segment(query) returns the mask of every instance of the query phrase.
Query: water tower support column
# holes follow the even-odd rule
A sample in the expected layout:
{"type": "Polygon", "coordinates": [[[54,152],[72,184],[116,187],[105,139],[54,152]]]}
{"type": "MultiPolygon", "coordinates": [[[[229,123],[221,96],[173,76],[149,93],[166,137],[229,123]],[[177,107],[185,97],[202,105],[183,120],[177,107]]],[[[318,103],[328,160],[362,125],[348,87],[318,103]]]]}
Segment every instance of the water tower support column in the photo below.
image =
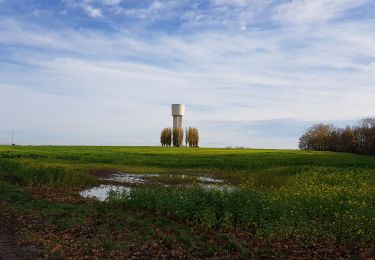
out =
{"type": "Polygon", "coordinates": [[[183,118],[185,111],[185,105],[183,104],[172,104],[172,108],[173,124],[173,128],[182,128],[182,124],[183,118]]]}

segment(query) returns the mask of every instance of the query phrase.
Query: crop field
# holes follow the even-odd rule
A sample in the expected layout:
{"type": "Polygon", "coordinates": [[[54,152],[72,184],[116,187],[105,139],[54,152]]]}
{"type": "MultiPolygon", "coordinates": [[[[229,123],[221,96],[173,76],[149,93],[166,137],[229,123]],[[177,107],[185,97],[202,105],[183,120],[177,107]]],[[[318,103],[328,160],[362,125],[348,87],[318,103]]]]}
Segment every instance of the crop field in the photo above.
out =
{"type": "Polygon", "coordinates": [[[0,220],[3,224],[0,230],[4,235],[0,236],[0,259],[15,255],[57,259],[95,257],[107,259],[188,258],[237,258],[241,259],[266,258],[363,258],[375,256],[375,157],[345,153],[278,150],[188,148],[136,147],[27,146],[0,146],[0,220]]]}

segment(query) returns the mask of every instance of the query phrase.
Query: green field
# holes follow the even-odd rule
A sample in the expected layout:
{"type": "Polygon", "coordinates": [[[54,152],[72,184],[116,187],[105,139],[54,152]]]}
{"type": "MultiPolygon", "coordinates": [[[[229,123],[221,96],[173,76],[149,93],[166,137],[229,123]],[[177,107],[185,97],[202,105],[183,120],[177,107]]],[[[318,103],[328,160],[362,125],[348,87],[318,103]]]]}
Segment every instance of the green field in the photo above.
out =
{"type": "Polygon", "coordinates": [[[5,222],[11,220],[16,228],[15,239],[22,244],[34,245],[44,250],[40,253],[43,257],[58,258],[92,256],[103,258],[127,258],[133,256],[140,257],[194,258],[215,257],[223,258],[302,257],[362,257],[375,256],[375,157],[344,153],[277,150],[139,147],[114,147],[0,146],[0,185],[1,217],[5,222]],[[81,190],[103,184],[131,186],[130,193],[113,193],[106,202],[82,198],[79,194],[81,190]],[[107,172],[143,174],[150,177],[146,183],[124,183],[98,178],[107,172]],[[201,177],[221,180],[209,187],[200,181],[201,177]]]}

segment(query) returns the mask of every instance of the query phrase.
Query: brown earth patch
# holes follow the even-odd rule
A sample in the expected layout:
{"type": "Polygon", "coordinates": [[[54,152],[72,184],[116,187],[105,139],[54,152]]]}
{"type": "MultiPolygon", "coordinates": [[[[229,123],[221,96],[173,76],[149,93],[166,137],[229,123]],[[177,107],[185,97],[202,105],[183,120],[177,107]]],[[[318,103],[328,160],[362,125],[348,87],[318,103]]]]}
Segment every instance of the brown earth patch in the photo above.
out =
{"type": "Polygon", "coordinates": [[[102,168],[96,168],[94,169],[89,170],[89,174],[99,178],[108,178],[115,174],[117,174],[120,172],[114,169],[102,168]]]}
{"type": "Polygon", "coordinates": [[[33,245],[29,243],[21,243],[18,239],[17,232],[19,228],[17,224],[15,215],[5,203],[1,203],[0,208],[0,260],[21,259],[37,259],[42,258],[45,251],[41,248],[33,245]]]}
{"type": "Polygon", "coordinates": [[[64,188],[49,187],[43,186],[33,186],[35,187],[31,187],[25,188],[25,192],[26,191],[30,194],[36,199],[52,201],[63,203],[82,204],[85,200],[85,198],[84,198],[79,195],[80,189],[64,188]]]}

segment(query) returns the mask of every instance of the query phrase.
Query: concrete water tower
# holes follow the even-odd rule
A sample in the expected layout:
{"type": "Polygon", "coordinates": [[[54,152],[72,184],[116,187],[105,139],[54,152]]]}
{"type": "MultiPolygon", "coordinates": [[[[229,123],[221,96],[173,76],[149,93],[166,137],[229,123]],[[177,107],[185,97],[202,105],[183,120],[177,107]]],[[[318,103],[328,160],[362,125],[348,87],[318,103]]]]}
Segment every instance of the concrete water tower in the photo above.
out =
{"type": "Polygon", "coordinates": [[[172,108],[173,124],[173,128],[182,128],[182,122],[185,111],[185,105],[183,104],[172,104],[172,108]]]}

